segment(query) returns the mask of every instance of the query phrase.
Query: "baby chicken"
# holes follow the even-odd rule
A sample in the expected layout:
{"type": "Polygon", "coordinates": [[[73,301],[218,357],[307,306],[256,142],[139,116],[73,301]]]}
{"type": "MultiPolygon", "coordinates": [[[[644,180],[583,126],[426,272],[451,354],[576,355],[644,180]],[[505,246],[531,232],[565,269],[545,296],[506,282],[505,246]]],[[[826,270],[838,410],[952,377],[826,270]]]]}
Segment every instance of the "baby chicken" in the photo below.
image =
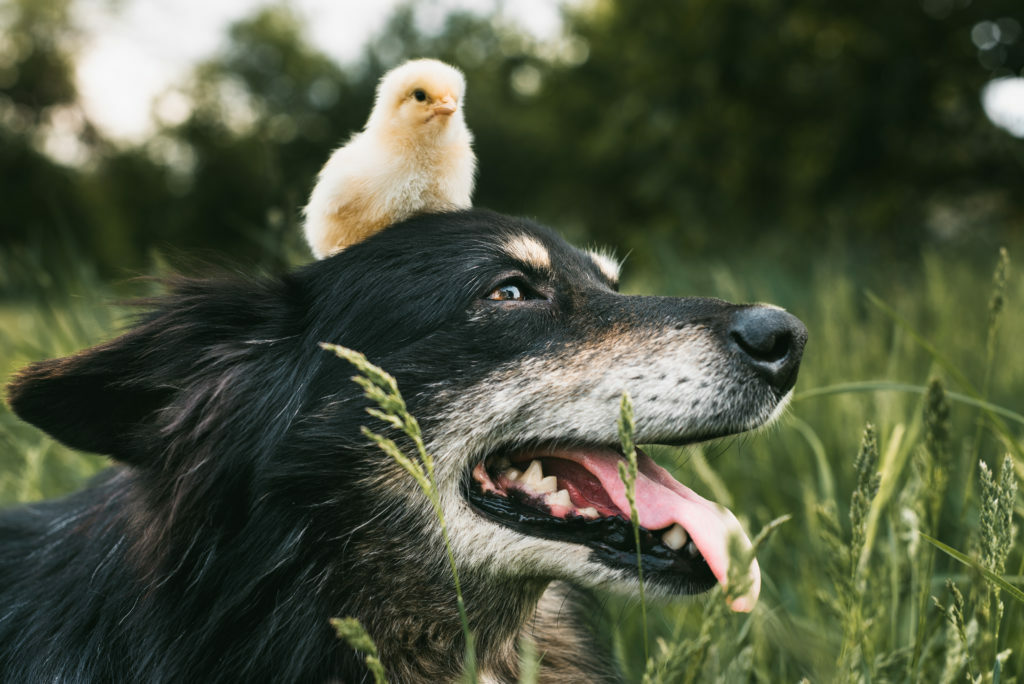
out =
{"type": "Polygon", "coordinates": [[[472,137],[461,114],[466,82],[460,71],[433,58],[408,61],[384,75],[378,86],[374,107],[364,129],[333,153],[321,171],[304,211],[306,239],[317,259],[324,258],[366,238],[390,224],[420,213],[471,207],[476,159],[471,147],[472,137]]]}

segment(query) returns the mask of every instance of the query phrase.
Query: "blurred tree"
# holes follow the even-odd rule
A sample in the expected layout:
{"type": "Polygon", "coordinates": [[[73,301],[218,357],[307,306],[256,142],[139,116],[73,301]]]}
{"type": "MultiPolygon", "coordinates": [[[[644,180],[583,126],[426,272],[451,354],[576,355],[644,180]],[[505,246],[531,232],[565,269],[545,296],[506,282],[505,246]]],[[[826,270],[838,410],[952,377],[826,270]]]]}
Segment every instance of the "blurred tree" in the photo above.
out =
{"type": "Polygon", "coordinates": [[[298,214],[311,187],[313,177],[338,141],[361,125],[372,101],[373,83],[365,77],[350,76],[304,42],[301,23],[288,9],[274,6],[232,26],[226,52],[200,66],[186,94],[192,104],[192,113],[184,122],[166,128],[162,134],[188,151],[188,189],[179,199],[184,215],[167,227],[161,237],[178,246],[230,244],[266,263],[281,263],[286,257],[284,245],[299,245],[298,214]]]}
{"type": "Polygon", "coordinates": [[[1024,197],[1017,190],[1023,178],[1024,142],[992,127],[978,101],[981,87],[992,75],[1021,72],[1024,50],[1018,38],[1003,51],[999,65],[986,65],[971,42],[972,27],[987,19],[1024,20],[1022,5],[1014,1],[977,3],[943,0],[897,4],[850,2],[726,2],[606,2],[571,17],[569,28],[589,45],[589,59],[584,64],[554,72],[542,97],[558,97],[558,128],[568,133],[560,151],[573,165],[561,172],[582,182],[561,192],[585,200],[586,221],[605,239],[620,236],[624,229],[642,235],[635,249],[652,243],[650,231],[699,250],[715,243],[777,241],[799,245],[809,239],[859,241],[883,251],[912,249],[932,239],[1008,239],[1024,219],[1024,197]],[[966,223],[971,233],[944,232],[933,220],[938,204],[963,205],[987,207],[966,223]]]}
{"type": "Polygon", "coordinates": [[[469,83],[467,115],[481,163],[476,202],[509,211],[538,215],[572,231],[577,238],[592,238],[628,247],[644,263],[665,247],[686,253],[769,247],[776,254],[811,240],[844,244],[883,254],[908,253],[935,241],[974,242],[988,255],[994,243],[1019,237],[1024,216],[1024,197],[1017,191],[1024,177],[1024,142],[992,126],[981,109],[979,93],[991,77],[1020,73],[1024,63],[1023,11],[1017,1],[923,0],[921,4],[737,2],[632,2],[605,0],[566,15],[566,37],[551,44],[537,44],[496,20],[454,14],[436,37],[418,33],[412,8],[399,12],[371,48],[376,73],[410,56],[435,55],[463,67],[469,83]],[[976,35],[993,26],[1004,27],[998,41],[976,35]]]}
{"type": "Polygon", "coordinates": [[[149,251],[214,249],[220,254],[274,266],[306,257],[296,222],[316,173],[331,150],[364,124],[380,74],[408,57],[434,56],[462,67],[469,81],[467,114],[480,162],[476,204],[531,215],[559,226],[577,240],[598,240],[632,250],[640,267],[666,253],[728,253],[740,247],[799,260],[810,241],[850,245],[877,254],[907,254],[926,244],[978,245],[988,254],[993,243],[1018,238],[1024,215],[1024,142],[991,125],[981,109],[979,91],[993,77],[1021,73],[1024,62],[1023,12],[1019,0],[926,0],[909,4],[764,0],[673,2],[599,1],[567,13],[564,37],[540,43],[496,18],[453,13],[436,32],[424,33],[413,6],[401,8],[368,46],[361,62],[344,70],[305,42],[303,23],[285,6],[263,8],[231,27],[228,46],[196,69],[190,81],[156,107],[160,127],[145,145],[119,148],[99,139],[83,115],[77,119],[91,161],[75,166],[57,164],[45,143],[56,114],[76,101],[70,69],[75,45],[68,0],[6,0],[13,29],[0,45],[0,174],[8,204],[0,245],[68,230],[109,270],[142,265],[149,251]]]}
{"type": "Polygon", "coordinates": [[[49,107],[74,103],[77,95],[73,80],[73,66],[71,48],[76,33],[70,18],[71,0],[8,0],[5,7],[7,35],[3,43],[3,72],[2,91],[11,104],[24,107],[24,112],[38,122],[49,107]]]}
{"type": "Polygon", "coordinates": [[[3,210],[0,214],[0,244],[22,243],[27,240],[53,238],[60,229],[65,235],[78,233],[72,227],[85,213],[78,183],[79,173],[54,161],[46,151],[48,140],[53,134],[56,122],[75,125],[82,144],[96,144],[95,132],[76,108],[77,94],[73,80],[73,51],[76,34],[70,18],[70,0],[6,0],[0,7],[0,105],[0,186],[3,192],[3,210]]]}

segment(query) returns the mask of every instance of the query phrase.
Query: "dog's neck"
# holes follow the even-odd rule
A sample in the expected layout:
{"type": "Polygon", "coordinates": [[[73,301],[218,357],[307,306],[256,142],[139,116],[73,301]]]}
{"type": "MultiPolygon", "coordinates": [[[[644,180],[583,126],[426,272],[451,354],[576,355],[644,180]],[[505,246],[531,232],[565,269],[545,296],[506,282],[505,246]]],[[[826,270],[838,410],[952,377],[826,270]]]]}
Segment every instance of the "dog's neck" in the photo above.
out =
{"type": "MultiPolygon", "coordinates": [[[[370,583],[351,606],[353,613],[375,639],[382,663],[394,681],[455,681],[463,674],[465,663],[465,642],[453,582],[445,564],[432,573],[428,582],[425,563],[418,563],[415,570],[395,572],[400,565],[385,561],[377,565],[377,582],[370,583]],[[391,582],[381,580],[385,577],[393,577],[391,582]]],[[[519,630],[533,615],[549,581],[533,579],[494,578],[478,572],[464,572],[460,573],[462,593],[473,638],[478,672],[500,681],[515,681],[519,676],[519,630]]]]}

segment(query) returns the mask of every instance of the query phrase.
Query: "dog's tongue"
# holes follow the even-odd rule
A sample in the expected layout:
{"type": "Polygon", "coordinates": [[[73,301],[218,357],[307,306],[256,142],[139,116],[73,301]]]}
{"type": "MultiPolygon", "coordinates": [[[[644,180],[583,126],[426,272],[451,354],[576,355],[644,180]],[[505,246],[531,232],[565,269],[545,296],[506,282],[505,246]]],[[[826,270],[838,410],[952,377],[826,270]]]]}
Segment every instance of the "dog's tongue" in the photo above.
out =
{"type": "MultiPolygon", "coordinates": [[[[726,585],[730,560],[728,542],[730,536],[736,535],[745,549],[750,549],[752,544],[733,513],[723,506],[705,499],[680,483],[648,456],[638,450],[638,473],[635,491],[639,524],[649,530],[659,530],[677,523],[687,532],[720,584],[726,585]]],[[[625,488],[618,471],[618,464],[623,462],[621,455],[611,450],[565,450],[551,456],[576,462],[597,478],[614,503],[628,519],[630,510],[625,488]]],[[[760,573],[757,561],[753,560],[749,569],[750,588],[745,594],[734,599],[730,606],[734,611],[748,612],[753,609],[760,592],[760,573]]]]}

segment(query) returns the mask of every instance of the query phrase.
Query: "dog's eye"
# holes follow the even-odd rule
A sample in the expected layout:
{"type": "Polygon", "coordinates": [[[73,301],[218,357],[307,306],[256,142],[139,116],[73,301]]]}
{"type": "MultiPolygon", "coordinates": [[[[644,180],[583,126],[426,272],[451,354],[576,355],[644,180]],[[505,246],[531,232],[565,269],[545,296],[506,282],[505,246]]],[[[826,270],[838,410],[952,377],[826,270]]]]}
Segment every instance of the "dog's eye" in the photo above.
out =
{"type": "Polygon", "coordinates": [[[427,96],[423,89],[417,89],[412,92],[414,97],[417,101],[422,102],[426,100],[427,96]]]}
{"type": "Polygon", "coordinates": [[[491,287],[492,288],[482,299],[497,302],[527,302],[547,299],[547,297],[539,291],[521,274],[508,276],[496,281],[491,287]]]}
{"type": "Polygon", "coordinates": [[[527,299],[522,288],[513,284],[505,284],[496,288],[487,295],[486,299],[497,301],[523,301],[527,299]]]}

